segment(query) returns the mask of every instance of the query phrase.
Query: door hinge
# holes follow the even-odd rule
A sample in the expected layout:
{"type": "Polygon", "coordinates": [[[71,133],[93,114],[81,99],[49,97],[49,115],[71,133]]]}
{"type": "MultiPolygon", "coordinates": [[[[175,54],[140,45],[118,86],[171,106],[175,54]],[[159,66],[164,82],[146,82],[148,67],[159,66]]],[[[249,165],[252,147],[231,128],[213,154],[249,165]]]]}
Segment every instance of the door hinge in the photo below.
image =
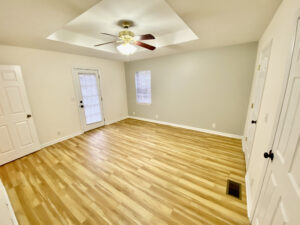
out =
{"type": "Polygon", "coordinates": [[[252,109],[254,107],[254,103],[252,103],[251,106],[252,109]]]}
{"type": "Polygon", "coordinates": [[[258,68],[258,71],[260,71],[261,65],[259,63],[257,70],[258,68]]]}

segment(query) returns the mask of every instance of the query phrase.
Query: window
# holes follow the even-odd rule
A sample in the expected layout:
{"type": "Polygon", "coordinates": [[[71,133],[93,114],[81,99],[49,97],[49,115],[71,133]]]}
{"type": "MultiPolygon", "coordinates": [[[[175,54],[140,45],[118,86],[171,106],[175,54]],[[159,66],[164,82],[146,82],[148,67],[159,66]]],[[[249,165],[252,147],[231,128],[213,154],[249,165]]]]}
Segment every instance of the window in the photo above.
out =
{"type": "Polygon", "coordinates": [[[151,104],[151,71],[139,71],[135,73],[136,94],[136,99],[137,103],[142,104],[151,104]]]}
{"type": "Polygon", "coordinates": [[[87,125],[98,122],[102,121],[102,117],[100,105],[99,94],[98,88],[97,75],[96,74],[80,73],[79,72],[79,77],[81,92],[85,115],[87,125]]]}

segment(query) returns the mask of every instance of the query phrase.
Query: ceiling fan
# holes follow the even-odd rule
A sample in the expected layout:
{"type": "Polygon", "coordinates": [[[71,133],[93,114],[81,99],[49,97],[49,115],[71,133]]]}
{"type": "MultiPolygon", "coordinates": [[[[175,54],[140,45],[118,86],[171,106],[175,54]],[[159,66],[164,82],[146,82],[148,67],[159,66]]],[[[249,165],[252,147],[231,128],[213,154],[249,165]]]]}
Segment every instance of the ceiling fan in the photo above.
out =
{"type": "Polygon", "coordinates": [[[131,21],[125,21],[123,20],[118,22],[118,26],[119,24],[125,30],[120,31],[118,36],[116,35],[106,33],[102,33],[100,34],[110,36],[115,38],[115,40],[108,42],[95,45],[93,46],[95,47],[116,43],[116,47],[118,51],[122,54],[127,55],[133,54],[137,49],[136,45],[147,49],[152,51],[156,49],[157,48],[153,46],[140,41],[143,40],[148,40],[155,39],[155,37],[151,34],[138,35],[136,36],[133,32],[128,29],[133,26],[133,22],[131,21]]]}

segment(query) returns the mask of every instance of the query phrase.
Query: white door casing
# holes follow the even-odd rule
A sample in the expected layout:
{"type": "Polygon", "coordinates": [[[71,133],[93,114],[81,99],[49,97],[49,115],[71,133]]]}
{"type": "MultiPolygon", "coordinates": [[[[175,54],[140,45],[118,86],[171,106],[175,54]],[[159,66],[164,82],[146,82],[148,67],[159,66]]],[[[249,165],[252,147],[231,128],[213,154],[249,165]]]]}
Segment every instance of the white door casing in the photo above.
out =
{"type": "Polygon", "coordinates": [[[298,19],[297,31],[295,45],[290,72],[289,78],[281,111],[278,125],[272,149],[274,156],[274,160],[269,162],[268,168],[266,173],[261,192],[252,222],[255,225],[275,225],[279,224],[292,225],[296,225],[300,224],[300,23],[298,19]]]}
{"type": "Polygon", "coordinates": [[[262,100],[265,83],[266,77],[267,77],[269,61],[271,53],[272,43],[271,41],[263,50],[260,55],[260,58],[258,71],[257,75],[255,79],[254,90],[254,94],[252,100],[251,98],[250,116],[250,120],[248,121],[247,128],[245,135],[244,143],[245,157],[247,168],[249,167],[249,163],[251,155],[254,139],[255,138],[256,124],[258,121],[259,114],[262,100]]]}
{"type": "Polygon", "coordinates": [[[95,69],[79,69],[75,68],[77,69],[73,69],[74,82],[77,99],[79,110],[80,120],[83,133],[84,132],[93,129],[97,128],[104,125],[105,121],[103,114],[103,109],[101,92],[100,83],[100,78],[99,71],[95,69]]]}
{"type": "Polygon", "coordinates": [[[38,150],[40,146],[29,103],[26,93],[25,87],[22,76],[21,69],[19,66],[1,66],[0,67],[0,165],[8,162],[38,150]]]}
{"type": "Polygon", "coordinates": [[[19,224],[14,213],[14,211],[12,207],[6,191],[1,180],[0,181],[0,211],[1,225],[19,225],[19,224]]]}

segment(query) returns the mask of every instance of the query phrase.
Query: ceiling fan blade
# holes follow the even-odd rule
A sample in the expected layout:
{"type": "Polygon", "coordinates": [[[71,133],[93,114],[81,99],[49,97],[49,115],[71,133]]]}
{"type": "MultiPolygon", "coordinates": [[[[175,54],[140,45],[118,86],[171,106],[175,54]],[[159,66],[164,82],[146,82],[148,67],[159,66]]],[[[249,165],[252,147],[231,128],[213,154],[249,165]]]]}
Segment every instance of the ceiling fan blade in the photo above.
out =
{"type": "Polygon", "coordinates": [[[156,47],[152,46],[142,42],[138,41],[136,41],[135,44],[141,47],[145,48],[149,50],[153,50],[152,51],[156,49],[156,47]]]}
{"type": "Polygon", "coordinates": [[[114,37],[117,38],[118,38],[118,36],[106,33],[99,33],[101,34],[114,37]]]}
{"type": "Polygon", "coordinates": [[[102,46],[103,45],[115,43],[115,41],[111,41],[111,42],[102,43],[100,44],[94,45],[94,47],[102,46]]]}
{"type": "Polygon", "coordinates": [[[145,34],[143,35],[139,35],[135,36],[135,39],[138,40],[148,40],[155,39],[155,37],[151,34],[145,34]]]}

